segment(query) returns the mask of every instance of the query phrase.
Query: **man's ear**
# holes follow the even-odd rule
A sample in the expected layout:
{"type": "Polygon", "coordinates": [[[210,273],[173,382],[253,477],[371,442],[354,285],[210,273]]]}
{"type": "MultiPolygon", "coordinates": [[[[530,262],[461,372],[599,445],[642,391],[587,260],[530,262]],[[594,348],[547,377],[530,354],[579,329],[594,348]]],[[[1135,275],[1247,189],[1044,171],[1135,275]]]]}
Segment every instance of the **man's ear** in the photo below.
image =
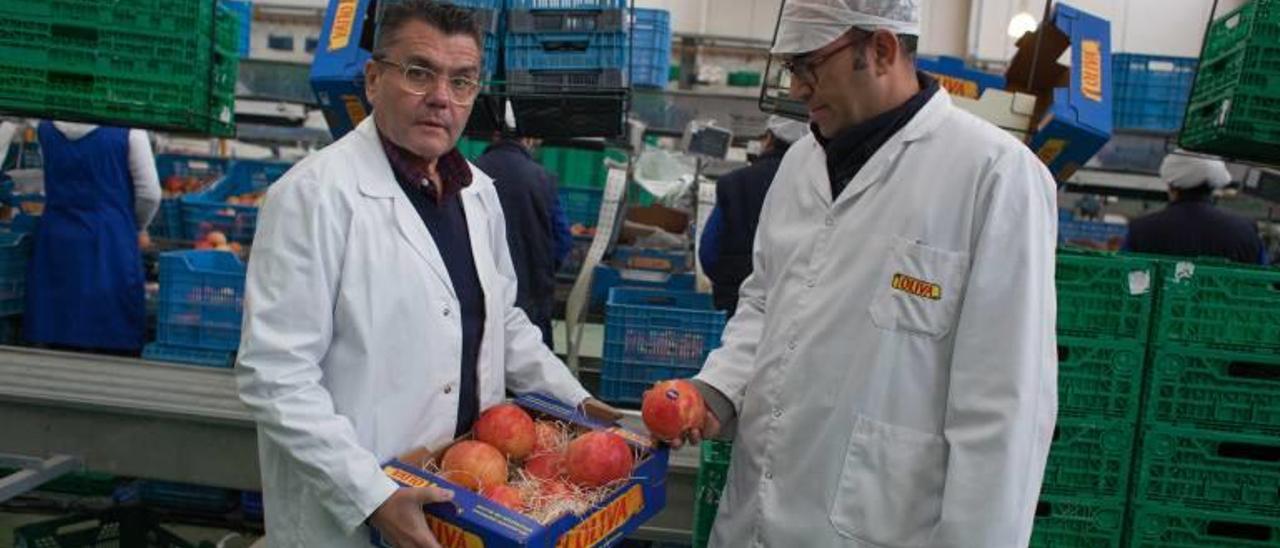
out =
{"type": "Polygon", "coordinates": [[[378,66],[378,62],[371,59],[365,63],[364,72],[364,77],[365,95],[371,106],[376,106],[375,102],[377,94],[377,91],[382,84],[381,80],[382,74],[378,66]]]}
{"type": "Polygon", "coordinates": [[[871,43],[870,48],[873,54],[873,61],[877,70],[877,73],[882,74],[888,71],[898,60],[898,56],[902,48],[897,38],[893,33],[886,30],[876,30],[871,38],[871,43]]]}

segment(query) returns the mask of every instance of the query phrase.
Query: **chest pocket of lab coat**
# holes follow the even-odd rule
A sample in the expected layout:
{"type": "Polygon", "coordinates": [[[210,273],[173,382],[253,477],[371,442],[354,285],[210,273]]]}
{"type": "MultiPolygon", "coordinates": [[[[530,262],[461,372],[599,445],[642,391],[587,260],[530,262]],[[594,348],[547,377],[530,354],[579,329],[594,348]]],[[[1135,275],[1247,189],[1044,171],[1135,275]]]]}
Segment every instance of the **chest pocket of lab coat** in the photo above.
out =
{"type": "Polygon", "coordinates": [[[938,338],[948,335],[954,325],[966,282],[969,259],[968,254],[940,249],[895,236],[886,269],[871,305],[870,311],[874,324],[881,329],[903,331],[938,338]]]}

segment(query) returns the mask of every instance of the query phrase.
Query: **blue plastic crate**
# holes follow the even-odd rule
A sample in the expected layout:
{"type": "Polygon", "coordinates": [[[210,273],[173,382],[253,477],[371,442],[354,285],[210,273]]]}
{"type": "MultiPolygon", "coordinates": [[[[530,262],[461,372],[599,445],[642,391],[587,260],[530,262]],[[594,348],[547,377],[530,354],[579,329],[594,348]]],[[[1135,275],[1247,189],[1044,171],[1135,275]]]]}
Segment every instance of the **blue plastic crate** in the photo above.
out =
{"type": "Polygon", "coordinates": [[[1114,127],[1122,129],[1132,129],[1161,132],[1177,132],[1181,127],[1198,62],[1195,58],[1126,54],[1118,54],[1113,57],[1114,127]]]}
{"type": "Polygon", "coordinates": [[[691,253],[687,250],[673,250],[651,249],[619,246],[613,251],[611,262],[618,267],[626,269],[651,270],[674,273],[682,273],[690,270],[692,261],[691,253]]]}
{"type": "Polygon", "coordinates": [[[608,402],[638,404],[643,394],[655,381],[692,376],[699,371],[709,352],[720,346],[720,338],[725,322],[725,312],[713,310],[711,295],[689,292],[628,288],[615,288],[610,291],[606,317],[604,352],[601,374],[601,396],[608,402]]]}
{"type": "Polygon", "coordinates": [[[593,10],[624,9],[628,7],[628,0],[505,0],[506,9],[517,10],[593,10]]]}
{"type": "Polygon", "coordinates": [[[947,56],[919,56],[917,60],[917,68],[934,76],[949,93],[956,96],[977,99],[989,88],[1000,89],[1005,88],[1005,80],[1003,76],[978,70],[967,66],[963,58],[947,56]]]}
{"type": "Polygon", "coordinates": [[[629,43],[627,34],[620,32],[601,33],[548,33],[526,34],[512,33],[507,35],[505,46],[505,65],[507,70],[572,70],[623,69],[627,67],[629,43]]]}
{"type": "Polygon", "coordinates": [[[695,291],[696,277],[691,273],[669,273],[638,269],[616,268],[605,265],[597,265],[594,272],[591,290],[591,307],[598,310],[605,306],[610,290],[617,287],[643,288],[676,291],[695,291]]]}
{"type": "Polygon", "coordinates": [[[145,505],[166,508],[174,510],[207,513],[220,513],[229,511],[234,508],[237,500],[234,490],[180,483],[145,480],[140,480],[117,489],[113,495],[114,500],[122,503],[139,502],[145,505]]]}
{"type": "Polygon", "coordinates": [[[221,351],[236,351],[239,345],[246,267],[233,253],[216,251],[181,251],[161,254],[160,258],[159,295],[157,303],[157,342],[174,346],[221,351]]]}
{"type": "Polygon", "coordinates": [[[19,232],[0,232],[0,317],[20,315],[24,312],[27,265],[31,252],[31,237],[27,234],[19,232]]]}
{"type": "Polygon", "coordinates": [[[156,216],[147,230],[155,238],[178,239],[183,238],[182,209],[178,196],[169,191],[169,182],[172,177],[190,177],[211,184],[225,175],[229,163],[229,159],[179,154],[160,154],[155,157],[158,178],[165,193],[156,216]]]}
{"type": "Polygon", "coordinates": [[[603,190],[567,187],[562,187],[558,190],[561,207],[571,225],[579,224],[589,228],[597,225],[601,206],[603,201],[603,190]]]}
{"type": "Polygon", "coordinates": [[[262,521],[264,515],[264,511],[262,494],[258,492],[245,491],[241,493],[241,509],[243,516],[247,519],[258,521],[262,521]]]}
{"type": "Polygon", "coordinates": [[[630,79],[631,86],[665,88],[669,75],[672,37],[669,12],[665,10],[636,8],[634,12],[633,22],[631,28],[631,52],[630,79]]]}
{"type": "Polygon", "coordinates": [[[1058,244],[1084,244],[1099,245],[1117,250],[1127,236],[1127,225],[1113,223],[1073,220],[1071,221],[1059,221],[1058,244]]]}
{"type": "Polygon", "coordinates": [[[234,366],[235,352],[178,346],[161,343],[152,343],[145,347],[142,356],[144,360],[229,369],[234,366]]]}
{"type": "Polygon", "coordinates": [[[226,176],[212,185],[208,190],[181,197],[182,221],[184,226],[183,237],[190,240],[199,240],[212,231],[221,231],[230,242],[251,243],[256,227],[258,207],[251,205],[233,205],[226,202],[228,198],[252,193],[265,192],[266,188],[280,178],[292,165],[287,163],[250,160],[237,160],[232,163],[226,176]]]}

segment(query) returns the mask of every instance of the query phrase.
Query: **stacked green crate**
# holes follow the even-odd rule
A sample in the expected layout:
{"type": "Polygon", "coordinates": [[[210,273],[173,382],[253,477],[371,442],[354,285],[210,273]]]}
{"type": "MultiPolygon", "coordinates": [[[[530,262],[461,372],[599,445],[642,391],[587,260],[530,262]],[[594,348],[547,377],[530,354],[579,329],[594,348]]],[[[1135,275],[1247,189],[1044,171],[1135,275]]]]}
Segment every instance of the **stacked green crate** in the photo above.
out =
{"type": "Polygon", "coordinates": [[[0,87],[0,111],[43,117],[228,136],[234,134],[234,93],[238,67],[237,46],[239,23],[233,14],[209,0],[139,0],[128,2],[102,2],[98,0],[0,0],[0,87]]]}
{"type": "Polygon", "coordinates": [[[693,537],[693,548],[705,548],[708,544],[711,532],[727,477],[732,447],[729,442],[715,441],[704,441],[700,449],[700,462],[695,488],[693,537]]]}
{"type": "Polygon", "coordinates": [[[1185,261],[1167,264],[1162,277],[1142,419],[1144,428],[1135,482],[1131,537],[1133,546],[1204,546],[1239,547],[1280,545],[1280,270],[1185,261]]]}
{"type": "Polygon", "coordinates": [[[1214,21],[1206,37],[1205,45],[1182,134],[1181,144],[1188,149],[1260,161],[1280,161],[1280,0],[1254,0],[1214,21]]]}
{"type": "Polygon", "coordinates": [[[1151,314],[1154,307],[1158,265],[1150,259],[1061,249],[1057,258],[1056,285],[1058,300],[1058,373],[1059,417],[1046,467],[1031,545],[1039,547],[1121,547],[1128,501],[1151,314]]]}

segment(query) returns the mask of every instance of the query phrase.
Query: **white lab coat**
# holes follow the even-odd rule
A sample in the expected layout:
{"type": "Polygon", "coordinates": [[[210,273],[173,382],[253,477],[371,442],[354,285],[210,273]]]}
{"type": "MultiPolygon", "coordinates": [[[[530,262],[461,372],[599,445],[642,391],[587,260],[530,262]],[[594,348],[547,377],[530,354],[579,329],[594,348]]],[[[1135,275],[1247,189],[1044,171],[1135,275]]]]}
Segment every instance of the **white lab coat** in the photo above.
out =
{"type": "MultiPolygon", "coordinates": [[[[241,397],[256,416],[269,545],[275,548],[365,547],[370,544],[364,521],[397,487],[379,469],[383,461],[416,446],[440,447],[452,438],[456,426],[462,345],[460,307],[443,260],[423,221],[394,178],[370,117],[350,134],[299,163],[271,188],[260,214],[247,277],[243,334],[236,372],[241,397]]],[[[473,183],[461,193],[478,275],[484,290],[486,318],[478,366],[481,408],[501,402],[507,388],[517,392],[542,391],[575,405],[589,396],[564,365],[542,343],[540,332],[514,304],[516,287],[500,205],[491,180],[473,166],[473,183]]]]}
{"type": "Polygon", "coordinates": [[[738,310],[698,378],[721,391],[733,402],[739,418],[728,481],[712,536],[714,547],[818,547],[831,546],[998,548],[1027,545],[1057,413],[1054,264],[1056,222],[1055,185],[1045,167],[1026,147],[1002,131],[954,107],[945,91],[939,91],[922,110],[878,151],[832,204],[825,152],[811,135],[789,149],[765,202],[755,243],[753,275],[743,283],[738,310]],[[898,273],[923,282],[893,286],[898,273]]]}

